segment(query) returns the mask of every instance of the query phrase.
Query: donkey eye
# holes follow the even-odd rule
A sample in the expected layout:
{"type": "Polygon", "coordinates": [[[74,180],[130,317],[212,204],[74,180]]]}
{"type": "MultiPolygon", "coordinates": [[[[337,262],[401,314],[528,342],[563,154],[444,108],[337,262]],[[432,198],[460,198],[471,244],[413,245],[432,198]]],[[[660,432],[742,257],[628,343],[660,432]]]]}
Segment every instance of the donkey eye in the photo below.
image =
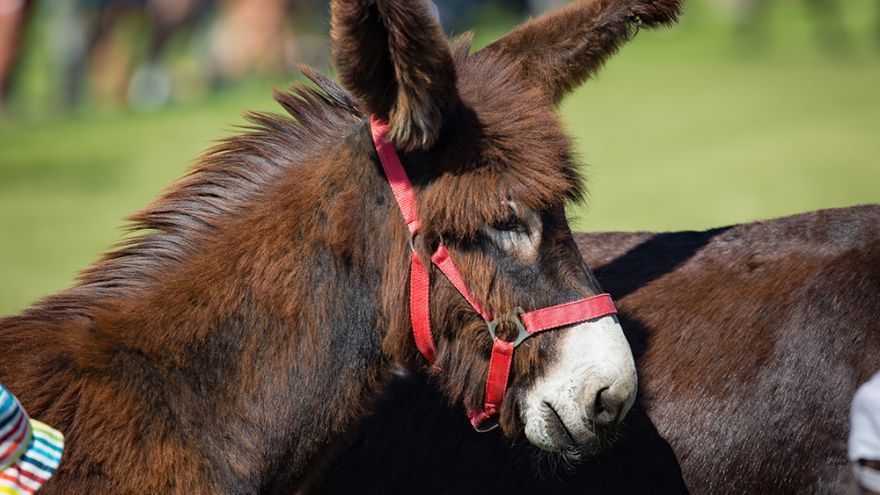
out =
{"type": "Polygon", "coordinates": [[[520,234],[524,234],[528,232],[528,228],[522,221],[514,217],[509,218],[509,219],[493,224],[492,228],[498,231],[509,232],[520,234]]]}

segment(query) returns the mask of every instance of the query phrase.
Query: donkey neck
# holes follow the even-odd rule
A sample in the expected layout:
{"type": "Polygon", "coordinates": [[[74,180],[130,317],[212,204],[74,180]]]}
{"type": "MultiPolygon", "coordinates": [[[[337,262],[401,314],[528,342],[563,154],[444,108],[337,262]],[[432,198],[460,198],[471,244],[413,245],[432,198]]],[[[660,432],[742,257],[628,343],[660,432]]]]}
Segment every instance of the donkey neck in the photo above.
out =
{"type": "MultiPolygon", "coordinates": [[[[143,454],[165,451],[168,441],[189,448],[188,458],[203,458],[218,491],[257,491],[268,484],[280,466],[297,477],[369,406],[370,398],[386,377],[394,352],[405,347],[406,331],[388,329],[405,323],[406,259],[405,229],[373,155],[368,129],[362,122],[311,158],[312,162],[291,164],[275,183],[249,202],[238,214],[215,222],[210,231],[191,238],[186,258],[152,271],[153,280],[124,293],[81,286],[50,300],[12,324],[33,334],[46,347],[65,345],[63,352],[82,394],[94,393],[102,382],[120,402],[131,404],[137,419],[121,418],[108,406],[99,422],[125,429],[138,425],[143,454]],[[90,295],[97,297],[85,307],[58,319],[58,328],[76,336],[62,343],[51,343],[52,335],[40,328],[39,311],[54,311],[72,298],[90,295]]],[[[77,431],[63,411],[75,405],[50,403],[32,394],[45,419],[86,441],[91,433],[77,431]]],[[[100,466],[110,478],[124,475],[124,467],[109,462],[100,466]]]]}
{"type": "Polygon", "coordinates": [[[362,414],[390,366],[382,345],[388,346],[388,326],[405,318],[405,305],[387,303],[389,295],[405,293],[406,272],[405,242],[396,242],[398,219],[387,184],[376,170],[367,129],[360,125],[308,165],[293,167],[240,217],[218,226],[218,233],[193,257],[191,263],[153,291],[136,314],[137,327],[151,327],[137,348],[174,368],[182,388],[194,391],[193,421],[207,422],[203,430],[216,433],[211,450],[228,455],[231,443],[268,473],[279,463],[301,474],[316,456],[362,414]],[[237,423],[242,429],[232,443],[224,426],[237,423]],[[169,308],[157,316],[146,313],[152,308],[169,308]],[[205,407],[214,419],[203,420],[205,407]]]}

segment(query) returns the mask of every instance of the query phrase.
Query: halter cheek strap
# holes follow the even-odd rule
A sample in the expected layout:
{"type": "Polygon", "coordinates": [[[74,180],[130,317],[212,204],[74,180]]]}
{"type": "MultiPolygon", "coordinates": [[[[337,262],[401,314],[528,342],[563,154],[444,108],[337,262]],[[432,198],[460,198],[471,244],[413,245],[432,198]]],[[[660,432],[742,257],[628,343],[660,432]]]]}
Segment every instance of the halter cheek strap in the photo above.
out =
{"type": "MultiPolygon", "coordinates": [[[[517,308],[510,314],[501,318],[494,318],[471,294],[442,241],[431,257],[431,263],[442,272],[476,312],[485,320],[493,343],[487,379],[484,403],[481,409],[469,410],[467,414],[476,431],[489,431],[497,426],[496,418],[505,397],[514,351],[523,341],[537,333],[617,313],[610,295],[604,294],[529,312],[517,308]],[[496,336],[496,329],[502,321],[511,321],[520,332],[514,341],[504,341],[496,336]]],[[[418,234],[420,228],[414,191],[394,147],[387,139],[388,125],[373,116],[370,123],[372,136],[378,156],[412,238],[418,234]]],[[[430,324],[430,275],[411,243],[410,284],[410,315],[416,347],[429,363],[433,364],[436,358],[436,350],[430,324]]]]}

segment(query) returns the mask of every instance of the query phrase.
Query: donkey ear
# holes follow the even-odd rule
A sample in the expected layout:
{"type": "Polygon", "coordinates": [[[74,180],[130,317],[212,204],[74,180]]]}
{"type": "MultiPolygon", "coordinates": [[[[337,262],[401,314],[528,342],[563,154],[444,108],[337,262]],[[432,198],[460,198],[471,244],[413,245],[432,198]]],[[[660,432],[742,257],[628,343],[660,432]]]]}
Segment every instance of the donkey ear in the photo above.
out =
{"type": "Polygon", "coordinates": [[[333,57],[342,85],[361,101],[366,110],[389,122],[391,141],[402,150],[427,149],[436,141],[443,123],[444,116],[455,95],[455,71],[450,48],[437,21],[424,0],[334,0],[331,5],[333,57]]]}
{"type": "Polygon", "coordinates": [[[680,11],[682,0],[582,0],[574,3],[526,23],[481,51],[507,58],[518,66],[520,72],[527,83],[539,86],[547,95],[553,103],[558,103],[564,95],[593,75],[609,57],[641,27],[651,28],[674,23],[680,11]]]}

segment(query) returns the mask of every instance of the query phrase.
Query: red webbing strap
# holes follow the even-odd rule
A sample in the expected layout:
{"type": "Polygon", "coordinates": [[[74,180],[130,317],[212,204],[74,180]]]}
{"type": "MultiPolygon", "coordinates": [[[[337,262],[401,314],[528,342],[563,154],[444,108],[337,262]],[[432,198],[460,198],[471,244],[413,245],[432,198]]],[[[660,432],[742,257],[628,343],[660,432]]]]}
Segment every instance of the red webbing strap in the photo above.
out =
{"type": "Polygon", "coordinates": [[[467,301],[486,322],[493,320],[489,314],[469,292],[463,278],[451,258],[443,243],[441,241],[432,257],[432,261],[457,289],[467,301]]]}
{"type": "MultiPolygon", "coordinates": [[[[388,125],[374,116],[371,116],[370,124],[372,139],[385,174],[406,223],[411,236],[415,236],[420,227],[417,211],[415,193],[393,145],[387,139],[388,125]]],[[[417,253],[413,249],[410,267],[410,316],[414,339],[418,349],[431,365],[435,361],[436,351],[430,325],[430,303],[429,299],[430,283],[430,275],[421,262],[417,253]]]]}
{"type": "Polygon", "coordinates": [[[421,226],[418,218],[414,191],[393,145],[386,138],[389,129],[389,125],[371,115],[370,128],[375,147],[395,198],[401,210],[410,233],[415,236],[421,226]]]}
{"type": "Polygon", "coordinates": [[[484,404],[481,410],[468,410],[467,415],[473,427],[479,430],[486,430],[480,426],[499,412],[506,392],[514,349],[514,342],[507,342],[496,338],[493,343],[492,353],[490,361],[486,385],[484,404]]]}
{"type": "MultiPolygon", "coordinates": [[[[415,236],[420,228],[414,191],[393,145],[387,141],[388,125],[372,116],[370,122],[372,138],[382,166],[411,235],[415,236]]],[[[523,314],[521,320],[527,332],[532,334],[617,313],[609,294],[596,296],[523,314]]],[[[430,364],[435,363],[436,351],[430,324],[430,273],[422,263],[417,253],[413,250],[410,269],[410,314],[416,346],[430,364]]],[[[467,412],[473,426],[482,432],[490,428],[483,424],[499,412],[505,395],[511,367],[512,358],[516,343],[504,341],[494,338],[487,379],[484,404],[481,410],[467,412]]],[[[450,281],[473,308],[488,322],[493,318],[469,292],[463,278],[451,258],[444,244],[440,243],[431,260],[450,281]]]]}
{"type": "Polygon", "coordinates": [[[410,317],[415,343],[420,352],[430,364],[434,363],[436,355],[435,346],[430,324],[430,280],[428,271],[423,267],[417,252],[413,251],[410,270],[410,317]]]}
{"type": "Polygon", "coordinates": [[[521,320],[528,333],[532,334],[547,330],[569,325],[617,313],[613,300],[609,294],[601,294],[592,297],[530,312],[521,315],[521,320]]]}
{"type": "MultiPolygon", "coordinates": [[[[601,294],[596,296],[523,314],[520,318],[528,333],[531,334],[618,313],[609,294],[601,294]]],[[[496,338],[493,344],[492,357],[490,361],[485,393],[485,401],[481,410],[469,410],[467,414],[474,428],[482,431],[488,428],[480,426],[499,412],[505,395],[515,343],[505,342],[496,338]]]]}

